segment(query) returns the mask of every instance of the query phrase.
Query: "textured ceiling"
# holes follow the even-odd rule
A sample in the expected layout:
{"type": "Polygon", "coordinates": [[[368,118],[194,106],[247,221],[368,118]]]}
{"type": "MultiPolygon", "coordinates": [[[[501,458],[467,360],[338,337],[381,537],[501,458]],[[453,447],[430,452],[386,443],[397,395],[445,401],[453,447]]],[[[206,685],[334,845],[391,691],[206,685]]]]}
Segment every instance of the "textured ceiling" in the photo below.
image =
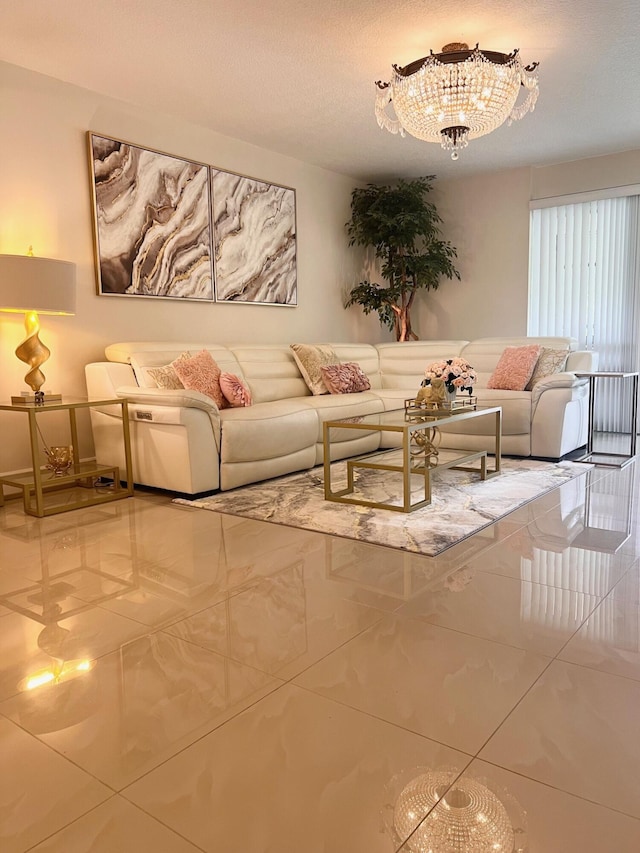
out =
{"type": "Polygon", "coordinates": [[[443,178],[526,165],[542,165],[640,147],[640,53],[636,46],[640,25],[640,0],[458,0],[325,0],[320,4],[306,0],[126,0],[22,0],[4,5],[0,27],[0,59],[117,98],[145,105],[226,134],[361,179],[377,180],[434,173],[443,178]],[[471,143],[455,164],[437,145],[392,135],[378,128],[373,112],[376,79],[388,80],[392,62],[403,65],[451,41],[479,42],[481,48],[507,52],[519,46],[524,62],[540,61],[540,96],[534,114],[471,143]]]}

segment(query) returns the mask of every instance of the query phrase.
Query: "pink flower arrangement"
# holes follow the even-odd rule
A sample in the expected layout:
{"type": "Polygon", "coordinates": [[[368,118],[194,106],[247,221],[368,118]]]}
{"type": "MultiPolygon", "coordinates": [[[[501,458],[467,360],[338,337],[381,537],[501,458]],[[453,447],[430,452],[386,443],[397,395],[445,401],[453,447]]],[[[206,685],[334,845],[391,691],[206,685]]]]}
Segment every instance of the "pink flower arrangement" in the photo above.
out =
{"type": "Polygon", "coordinates": [[[423,384],[430,384],[430,381],[435,378],[440,378],[444,380],[445,386],[450,393],[457,391],[463,392],[465,390],[472,394],[473,385],[477,380],[477,375],[472,366],[464,359],[459,357],[455,357],[450,359],[433,362],[426,368],[425,373],[426,379],[423,384]]]}

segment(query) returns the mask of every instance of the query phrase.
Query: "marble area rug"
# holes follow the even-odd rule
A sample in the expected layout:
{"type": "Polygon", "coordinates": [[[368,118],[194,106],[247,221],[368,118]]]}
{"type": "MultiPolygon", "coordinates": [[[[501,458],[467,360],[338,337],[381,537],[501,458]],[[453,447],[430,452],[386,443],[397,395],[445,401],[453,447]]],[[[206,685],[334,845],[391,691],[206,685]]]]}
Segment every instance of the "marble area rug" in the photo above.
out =
{"type": "MultiPolygon", "coordinates": [[[[590,466],[569,462],[552,463],[526,459],[502,459],[502,475],[482,482],[477,474],[445,469],[432,474],[432,504],[408,513],[324,501],[322,467],[240,488],[193,501],[178,498],[174,502],[193,507],[346,537],[430,556],[435,556],[530,501],[585,472],[590,466]]],[[[398,502],[401,491],[401,476],[387,472],[360,468],[357,477],[357,491],[369,500],[398,502]]],[[[335,491],[346,479],[345,462],[337,462],[332,465],[332,486],[335,491]]],[[[412,490],[419,500],[423,495],[424,478],[415,474],[412,478],[412,490]]]]}

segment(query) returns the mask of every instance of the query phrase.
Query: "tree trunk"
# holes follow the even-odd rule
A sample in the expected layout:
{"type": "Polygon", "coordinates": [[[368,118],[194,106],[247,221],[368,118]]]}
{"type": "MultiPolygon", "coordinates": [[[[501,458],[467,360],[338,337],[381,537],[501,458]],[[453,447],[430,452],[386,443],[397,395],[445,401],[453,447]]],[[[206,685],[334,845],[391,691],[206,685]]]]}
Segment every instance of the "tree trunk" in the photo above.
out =
{"type": "Polygon", "coordinates": [[[401,341],[418,340],[418,336],[413,331],[411,327],[410,310],[409,306],[401,306],[395,316],[395,324],[396,340],[401,341]]]}

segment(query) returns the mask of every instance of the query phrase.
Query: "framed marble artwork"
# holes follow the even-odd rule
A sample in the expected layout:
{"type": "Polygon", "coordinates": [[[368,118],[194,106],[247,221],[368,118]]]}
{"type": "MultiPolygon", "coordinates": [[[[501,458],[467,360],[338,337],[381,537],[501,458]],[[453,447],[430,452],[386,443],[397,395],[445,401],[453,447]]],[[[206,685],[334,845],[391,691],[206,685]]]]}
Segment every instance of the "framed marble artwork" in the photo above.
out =
{"type": "Polygon", "coordinates": [[[214,245],[215,294],[216,301],[287,306],[297,306],[296,227],[296,190],[211,167],[211,196],[214,245]]]}
{"type": "Polygon", "coordinates": [[[92,187],[98,295],[124,296],[206,301],[214,300],[209,166],[89,132],[88,137],[92,187]]]}

